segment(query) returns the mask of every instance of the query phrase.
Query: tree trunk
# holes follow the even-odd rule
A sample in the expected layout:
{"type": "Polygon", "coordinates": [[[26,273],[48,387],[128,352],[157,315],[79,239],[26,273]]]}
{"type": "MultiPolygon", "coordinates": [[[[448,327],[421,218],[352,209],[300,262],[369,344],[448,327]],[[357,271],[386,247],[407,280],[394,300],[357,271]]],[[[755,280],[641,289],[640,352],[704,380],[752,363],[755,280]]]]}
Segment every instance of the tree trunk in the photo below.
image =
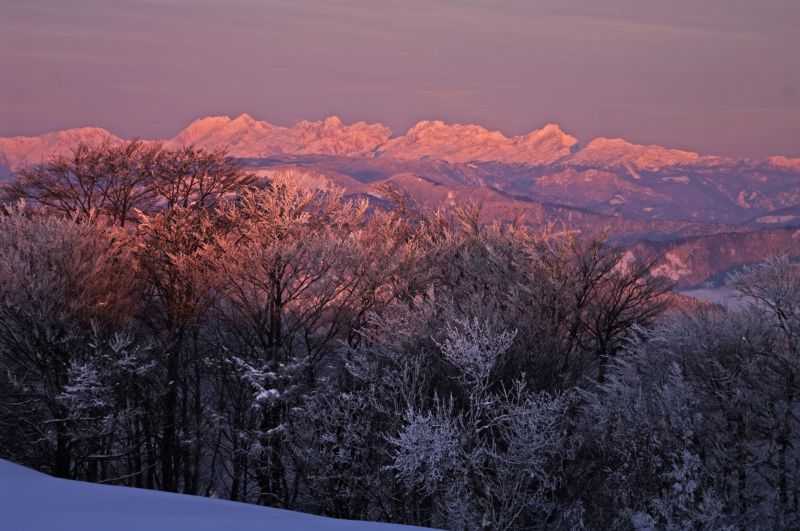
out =
{"type": "Polygon", "coordinates": [[[167,356],[167,378],[166,391],[162,400],[163,426],[161,445],[162,490],[169,492],[177,492],[176,472],[175,468],[177,459],[176,434],[176,422],[178,390],[179,364],[179,349],[174,346],[169,349],[167,356]]]}
{"type": "Polygon", "coordinates": [[[63,421],[56,424],[56,443],[55,462],[54,473],[56,477],[65,478],[70,478],[71,455],[70,444],[70,439],[63,421]]]}

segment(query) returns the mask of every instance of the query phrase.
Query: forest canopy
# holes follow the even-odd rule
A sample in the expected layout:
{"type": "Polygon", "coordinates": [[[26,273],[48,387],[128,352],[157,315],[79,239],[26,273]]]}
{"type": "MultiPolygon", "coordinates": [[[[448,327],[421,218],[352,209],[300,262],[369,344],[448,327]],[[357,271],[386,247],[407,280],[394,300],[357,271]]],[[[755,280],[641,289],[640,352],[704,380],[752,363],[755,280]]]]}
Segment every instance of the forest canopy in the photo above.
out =
{"type": "Polygon", "coordinates": [[[429,213],[395,189],[382,189],[389,208],[344,196],[342,191],[306,187],[290,174],[260,179],[222,152],[136,142],[80,146],[70,155],[22,171],[2,190],[4,206],[0,219],[0,456],[62,477],[224,498],[345,518],[379,520],[455,529],[588,528],[592,529],[787,528],[798,527],[800,271],[783,257],[774,257],[729,279],[746,298],[740,310],[680,303],[664,278],[653,273],[655,262],[627,260],[624,248],[568,231],[500,223],[480,224],[475,206],[429,213]]]}

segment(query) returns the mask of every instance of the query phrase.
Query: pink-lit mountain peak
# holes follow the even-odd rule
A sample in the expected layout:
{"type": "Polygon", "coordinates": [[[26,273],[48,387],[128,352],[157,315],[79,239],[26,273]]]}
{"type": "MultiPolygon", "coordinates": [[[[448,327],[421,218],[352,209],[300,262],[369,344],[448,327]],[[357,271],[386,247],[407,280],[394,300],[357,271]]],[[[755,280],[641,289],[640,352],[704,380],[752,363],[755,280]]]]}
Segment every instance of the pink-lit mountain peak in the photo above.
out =
{"type": "Polygon", "coordinates": [[[548,147],[551,149],[562,149],[565,147],[571,152],[576,151],[578,142],[576,138],[566,133],[557,124],[551,123],[539,129],[533,131],[522,137],[513,137],[524,139],[524,143],[528,145],[540,146],[543,148],[548,147]]]}
{"type": "MultiPolygon", "coordinates": [[[[544,165],[561,162],[577,167],[622,169],[638,179],[638,172],[690,166],[704,167],[733,165],[738,161],[720,157],[702,156],[694,152],[666,148],[656,145],[638,145],[619,138],[596,138],[580,149],[577,139],[562,130],[557,124],[551,123],[523,135],[512,136],[474,124],[449,124],[439,120],[422,120],[403,134],[393,137],[390,129],[379,123],[358,122],[346,124],[337,115],[314,121],[303,120],[287,127],[256,119],[248,114],[242,114],[234,118],[227,116],[211,116],[195,120],[171,139],[164,141],[168,147],[192,145],[205,148],[225,148],[233,157],[258,158],[280,155],[334,155],[352,157],[375,157],[411,160],[440,160],[456,163],[478,163],[483,162],[530,165],[544,165]]],[[[121,140],[102,128],[79,128],[32,137],[0,138],[0,165],[11,171],[25,165],[45,161],[50,155],[67,153],[81,142],[91,144],[109,140],[116,142],[121,140]]],[[[759,163],[787,171],[800,171],[800,160],[777,156],[759,163]]],[[[738,162],[751,165],[755,162],[743,160],[738,162]]]]}
{"type": "Polygon", "coordinates": [[[624,166],[646,171],[650,170],[654,171],[666,167],[704,163],[723,160],[716,157],[704,157],[694,152],[666,148],[656,145],[638,145],[619,138],[600,138],[595,139],[571,157],[570,162],[577,165],[598,166],[624,166]]]}
{"type": "Polygon", "coordinates": [[[283,153],[304,154],[330,154],[356,156],[369,152],[389,138],[391,131],[379,124],[367,124],[362,122],[346,125],[335,115],[320,121],[301,121],[290,127],[277,126],[265,121],[259,121],[245,113],[234,119],[226,117],[213,117],[196,120],[169,142],[174,145],[193,145],[210,148],[224,147],[228,149],[231,155],[242,157],[260,157],[283,153]]]}
{"type": "Polygon", "coordinates": [[[94,127],[83,127],[48,133],[40,136],[30,137],[21,136],[6,138],[0,138],[0,158],[4,159],[7,166],[14,169],[30,164],[45,162],[53,155],[66,155],[75,147],[80,144],[96,144],[104,142],[116,143],[123,141],[105,129],[94,127]]]}
{"type": "Polygon", "coordinates": [[[201,145],[205,147],[220,147],[225,144],[229,145],[232,149],[260,142],[277,128],[268,122],[255,120],[249,114],[243,114],[233,119],[227,116],[215,116],[197,119],[169,141],[176,145],[201,145]]]}
{"type": "Polygon", "coordinates": [[[382,155],[399,158],[431,158],[445,160],[451,162],[495,162],[537,164],[553,162],[572,153],[578,142],[575,138],[565,133],[556,124],[549,124],[543,128],[524,135],[508,137],[500,131],[491,131],[478,125],[447,124],[438,120],[430,121],[426,120],[417,123],[404,135],[391,140],[379,149],[382,155]]]}
{"type": "Polygon", "coordinates": [[[796,171],[800,171],[800,158],[788,158],[784,156],[773,156],[765,160],[774,167],[796,171]]]}

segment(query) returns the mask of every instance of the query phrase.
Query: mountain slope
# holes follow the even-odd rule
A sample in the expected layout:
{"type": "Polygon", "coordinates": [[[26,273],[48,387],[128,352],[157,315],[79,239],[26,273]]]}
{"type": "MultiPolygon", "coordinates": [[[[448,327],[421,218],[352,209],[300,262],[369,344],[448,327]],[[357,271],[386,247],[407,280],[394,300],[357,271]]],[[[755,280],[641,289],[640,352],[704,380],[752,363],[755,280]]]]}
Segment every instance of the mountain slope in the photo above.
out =
{"type": "Polygon", "coordinates": [[[679,219],[705,222],[738,224],[800,203],[800,173],[789,164],[777,165],[770,159],[760,161],[723,159],[718,157],[701,157],[694,154],[649,146],[634,146],[630,151],[602,143],[609,151],[588,147],[554,164],[519,170],[505,170],[495,163],[482,166],[493,176],[487,181],[494,187],[518,195],[592,209],[606,214],[655,219],[679,219]]]}
{"type": "Polygon", "coordinates": [[[59,530],[64,531],[132,531],[136,530],[163,531],[277,530],[300,529],[312,531],[345,530],[400,530],[422,529],[407,526],[333,519],[266,507],[201,497],[87,483],[54,478],[0,459],[0,505],[2,512],[0,528],[21,531],[59,530]]]}
{"type": "Polygon", "coordinates": [[[770,255],[785,254],[794,260],[800,260],[800,228],[771,228],[748,232],[732,233],[724,233],[661,242],[643,241],[631,247],[631,251],[635,257],[656,256],[660,257],[656,272],[675,281],[677,288],[712,287],[724,284],[727,274],[744,266],[762,261],[770,255]]]}

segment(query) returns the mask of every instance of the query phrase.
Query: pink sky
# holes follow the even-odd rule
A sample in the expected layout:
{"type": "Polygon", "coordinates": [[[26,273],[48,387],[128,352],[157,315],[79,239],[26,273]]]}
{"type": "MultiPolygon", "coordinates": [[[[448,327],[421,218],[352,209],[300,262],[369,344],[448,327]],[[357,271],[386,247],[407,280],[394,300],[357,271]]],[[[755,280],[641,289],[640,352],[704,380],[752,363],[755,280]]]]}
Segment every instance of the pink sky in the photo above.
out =
{"type": "Polygon", "coordinates": [[[585,144],[596,136],[622,137],[638,143],[652,143],[722,155],[756,157],[777,154],[800,157],[800,1],[791,0],[353,0],[0,0],[0,136],[31,135],[64,128],[91,125],[104,127],[121,136],[170,137],[194,118],[215,114],[237,115],[243,112],[281,125],[336,114],[346,121],[380,121],[399,133],[421,118],[477,123],[515,135],[555,121],[585,144]]]}

